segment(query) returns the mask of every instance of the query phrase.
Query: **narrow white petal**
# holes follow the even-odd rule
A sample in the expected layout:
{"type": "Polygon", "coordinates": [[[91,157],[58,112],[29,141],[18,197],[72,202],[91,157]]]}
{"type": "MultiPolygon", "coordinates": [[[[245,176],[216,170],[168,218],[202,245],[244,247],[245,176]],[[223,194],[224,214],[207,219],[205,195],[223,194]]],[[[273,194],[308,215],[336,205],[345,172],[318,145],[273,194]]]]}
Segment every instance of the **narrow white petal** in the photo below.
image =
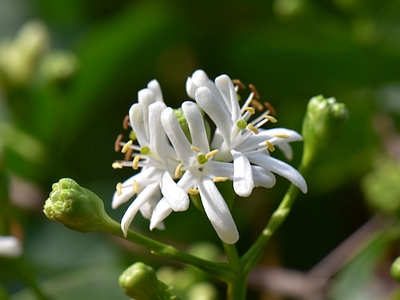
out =
{"type": "Polygon", "coordinates": [[[189,205],[189,198],[186,192],[180,187],[175,182],[171,177],[167,170],[163,175],[161,181],[161,191],[164,197],[167,201],[171,208],[175,211],[184,211],[188,209],[189,205]]]}
{"type": "Polygon", "coordinates": [[[133,185],[129,186],[131,187],[124,188],[122,194],[120,195],[119,196],[117,192],[114,192],[114,193],[111,206],[114,209],[118,208],[120,205],[126,202],[132,198],[135,194],[135,192],[133,188],[133,185]]]}
{"type": "Polygon", "coordinates": [[[210,151],[205,128],[204,121],[203,117],[197,105],[193,102],[189,101],[185,101],[182,105],[182,109],[185,115],[189,127],[190,133],[192,140],[192,145],[198,147],[204,155],[210,151]]]}
{"type": "Polygon", "coordinates": [[[286,178],[299,188],[303,193],[307,193],[307,185],[302,175],[298,171],[288,164],[272,157],[261,153],[253,154],[247,156],[249,161],[254,164],[262,167],[286,178]]]}
{"type": "Polygon", "coordinates": [[[140,211],[144,218],[150,220],[151,217],[154,209],[155,207],[162,197],[161,193],[160,191],[156,191],[148,200],[148,201],[143,204],[140,208],[140,211]]]}
{"type": "Polygon", "coordinates": [[[191,171],[186,171],[178,182],[178,186],[182,188],[183,190],[187,192],[189,188],[193,188],[195,186],[197,178],[196,180],[196,178],[191,171]]]}
{"type": "Polygon", "coordinates": [[[193,150],[190,149],[190,145],[179,124],[177,119],[174,114],[172,108],[168,107],[162,112],[161,121],[166,133],[170,140],[179,158],[184,165],[189,165],[193,150]]]}
{"type": "Polygon", "coordinates": [[[133,219],[142,205],[157,191],[159,187],[159,183],[153,183],[145,188],[131,204],[128,208],[123,217],[121,221],[121,226],[124,236],[126,237],[128,229],[133,219]]]}
{"type": "Polygon", "coordinates": [[[21,256],[22,252],[23,252],[23,248],[20,241],[15,237],[13,236],[0,236],[0,256],[5,257],[17,258],[17,257],[21,256]]]}
{"type": "Polygon", "coordinates": [[[161,123],[161,115],[166,106],[164,102],[156,102],[151,104],[149,108],[149,120],[150,128],[149,126],[150,136],[150,147],[151,151],[155,152],[162,160],[167,165],[167,155],[166,150],[168,142],[164,129],[161,123]]]}
{"type": "Polygon", "coordinates": [[[292,160],[293,156],[293,150],[289,143],[280,143],[276,145],[282,152],[287,160],[292,160]]]}
{"type": "Polygon", "coordinates": [[[218,235],[221,240],[228,244],[233,244],[237,242],[239,238],[239,234],[237,230],[236,226],[228,207],[224,199],[221,195],[214,183],[211,179],[205,177],[199,184],[199,189],[204,209],[207,216],[218,235]]]}
{"type": "Polygon", "coordinates": [[[240,112],[240,108],[239,103],[235,89],[233,84],[229,76],[225,75],[221,75],[215,79],[215,84],[219,90],[226,104],[229,109],[231,114],[231,118],[235,123],[239,120],[241,115],[240,112]]]}
{"type": "Polygon", "coordinates": [[[247,197],[251,194],[254,187],[253,172],[249,161],[246,156],[239,152],[232,150],[231,152],[233,157],[234,171],[234,180],[233,184],[234,188],[236,194],[242,197],[247,197]]]}
{"type": "Polygon", "coordinates": [[[154,94],[150,89],[146,88],[147,89],[143,89],[138,92],[138,103],[140,104],[143,111],[143,123],[147,137],[149,137],[149,130],[148,113],[148,109],[150,105],[156,101],[155,99],[155,95],[154,94]]]}
{"type": "Polygon", "coordinates": [[[155,98],[155,101],[160,102],[164,102],[161,88],[157,80],[153,79],[155,80],[151,80],[147,85],[147,88],[151,90],[154,94],[155,98]]]}
{"type": "Polygon", "coordinates": [[[141,147],[150,145],[149,144],[149,142],[147,133],[146,133],[144,125],[143,112],[141,104],[137,103],[136,103],[131,106],[131,107],[129,111],[130,125],[131,123],[132,128],[136,135],[137,140],[139,144],[141,147]]]}
{"type": "Polygon", "coordinates": [[[201,87],[197,89],[195,99],[199,105],[209,116],[216,125],[220,131],[224,138],[225,141],[229,146],[230,142],[231,131],[233,124],[230,116],[226,109],[225,110],[223,104],[219,98],[214,95],[207,87],[201,87]]]}
{"type": "Polygon", "coordinates": [[[161,222],[168,216],[173,212],[173,210],[169,205],[165,198],[162,198],[158,203],[153,212],[150,223],[150,230],[152,230],[157,227],[158,227],[161,222]]]}
{"type": "Polygon", "coordinates": [[[233,180],[234,176],[234,166],[232,163],[222,162],[214,160],[208,161],[205,166],[204,173],[205,173],[210,177],[226,177],[230,180],[233,180]]]}
{"type": "Polygon", "coordinates": [[[270,188],[274,186],[276,182],[276,179],[273,173],[259,166],[252,165],[252,170],[253,174],[254,184],[257,187],[261,187],[270,188]]]}

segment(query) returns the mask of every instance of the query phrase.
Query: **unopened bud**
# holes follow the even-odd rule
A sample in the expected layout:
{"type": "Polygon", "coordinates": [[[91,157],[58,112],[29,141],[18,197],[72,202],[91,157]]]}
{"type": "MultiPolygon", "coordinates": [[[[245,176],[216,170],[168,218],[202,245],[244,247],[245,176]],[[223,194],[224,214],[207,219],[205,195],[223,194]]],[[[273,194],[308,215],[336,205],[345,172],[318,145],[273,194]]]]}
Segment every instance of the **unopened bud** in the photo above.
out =
{"type": "Polygon", "coordinates": [[[397,257],[392,264],[390,269],[390,273],[393,278],[397,281],[400,282],[400,257],[397,257]]]}

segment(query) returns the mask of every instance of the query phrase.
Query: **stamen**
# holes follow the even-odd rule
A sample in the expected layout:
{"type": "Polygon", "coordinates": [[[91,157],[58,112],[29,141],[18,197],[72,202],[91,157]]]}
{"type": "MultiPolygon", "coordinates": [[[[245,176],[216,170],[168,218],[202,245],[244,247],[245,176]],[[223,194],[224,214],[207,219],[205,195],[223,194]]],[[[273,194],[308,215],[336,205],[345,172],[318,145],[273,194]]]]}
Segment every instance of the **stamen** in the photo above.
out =
{"type": "Polygon", "coordinates": [[[131,141],[130,139],[123,147],[121,151],[122,153],[126,153],[129,148],[133,143],[132,139],[131,141]]]}
{"type": "Polygon", "coordinates": [[[137,194],[139,191],[139,186],[137,181],[135,180],[133,180],[133,188],[135,193],[137,194]]]}
{"type": "Polygon", "coordinates": [[[112,165],[113,168],[116,169],[121,169],[124,167],[118,162],[114,162],[112,165]]]}
{"type": "Polygon", "coordinates": [[[224,182],[228,180],[228,177],[222,177],[218,176],[213,178],[213,182],[217,183],[218,182],[224,182]]]}
{"type": "Polygon", "coordinates": [[[195,189],[193,189],[189,188],[188,190],[188,194],[194,195],[198,195],[199,194],[199,190],[195,189]]]}
{"type": "Polygon", "coordinates": [[[248,124],[247,128],[255,134],[258,134],[259,133],[258,129],[251,124],[248,124]]]}
{"type": "Polygon", "coordinates": [[[117,137],[117,138],[115,142],[114,148],[115,152],[119,152],[121,148],[121,144],[123,137],[122,133],[121,135],[120,133],[117,137]]]}
{"type": "Polygon", "coordinates": [[[269,140],[266,140],[266,145],[270,151],[271,152],[275,151],[275,148],[269,140]]]}
{"type": "Polygon", "coordinates": [[[255,109],[252,107],[246,107],[243,109],[250,112],[250,114],[255,114],[255,109]]]}
{"type": "Polygon", "coordinates": [[[251,89],[254,94],[254,98],[257,99],[261,98],[260,97],[258,92],[253,84],[249,84],[249,88],[251,89]]]}
{"type": "Polygon", "coordinates": [[[258,101],[256,99],[252,99],[254,100],[251,100],[250,104],[255,107],[256,110],[258,111],[262,111],[264,108],[262,104],[258,101]]]}
{"type": "Polygon", "coordinates": [[[124,130],[128,130],[129,128],[129,115],[126,115],[123,121],[123,128],[124,130]]]}
{"type": "Polygon", "coordinates": [[[124,156],[125,161],[129,161],[131,159],[133,151],[135,151],[131,148],[130,147],[126,153],[125,154],[125,158],[124,156]]]}
{"type": "Polygon", "coordinates": [[[118,184],[117,182],[116,188],[117,194],[119,197],[122,193],[122,183],[120,182],[118,184]]]}
{"type": "Polygon", "coordinates": [[[132,162],[132,167],[134,170],[138,170],[138,163],[140,159],[140,158],[139,156],[135,156],[135,157],[132,162]]]}
{"type": "Polygon", "coordinates": [[[192,145],[190,147],[193,151],[198,152],[200,152],[200,149],[192,145]]]}
{"type": "Polygon", "coordinates": [[[183,165],[181,162],[176,168],[175,172],[174,176],[175,174],[175,178],[179,178],[180,177],[181,169],[183,165]]]}
{"type": "Polygon", "coordinates": [[[275,134],[274,136],[278,138],[288,139],[290,136],[285,134],[275,134]]]}
{"type": "Polygon", "coordinates": [[[211,151],[208,153],[207,153],[205,157],[207,158],[205,159],[209,159],[209,158],[216,155],[219,151],[220,150],[216,149],[212,151],[211,151]]]}
{"type": "Polygon", "coordinates": [[[273,106],[268,102],[264,102],[264,106],[269,110],[271,115],[275,116],[276,114],[276,112],[273,106]]]}
{"type": "Polygon", "coordinates": [[[277,122],[277,119],[270,115],[264,115],[263,117],[269,120],[270,122],[275,123],[277,122]]]}
{"type": "Polygon", "coordinates": [[[245,89],[245,85],[238,79],[233,79],[232,82],[235,86],[236,85],[241,89],[245,89]]]}

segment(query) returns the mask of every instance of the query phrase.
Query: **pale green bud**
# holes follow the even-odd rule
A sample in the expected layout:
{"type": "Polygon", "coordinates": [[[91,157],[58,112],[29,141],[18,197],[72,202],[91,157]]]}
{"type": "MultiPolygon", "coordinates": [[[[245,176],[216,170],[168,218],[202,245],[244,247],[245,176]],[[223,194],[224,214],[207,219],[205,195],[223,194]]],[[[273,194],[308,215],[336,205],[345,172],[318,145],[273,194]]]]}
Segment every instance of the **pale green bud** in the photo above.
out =
{"type": "Polygon", "coordinates": [[[400,282],[400,257],[397,257],[392,264],[390,269],[390,273],[393,278],[397,281],[400,282]]]}
{"type": "Polygon", "coordinates": [[[119,283],[123,290],[125,294],[137,300],[166,300],[181,299],[177,296],[172,294],[170,289],[167,285],[160,281],[159,281],[153,268],[146,265],[143,263],[139,262],[134,264],[124,271],[119,278],[119,283]]]}
{"type": "Polygon", "coordinates": [[[109,217],[106,214],[102,200],[95,194],[89,190],[79,186],[73,179],[65,178],[56,183],[53,184],[52,189],[53,189],[45,203],[43,211],[49,219],[60,222],[67,227],[71,229],[85,233],[99,229],[103,223],[108,221],[109,217]]]}
{"type": "Polygon", "coordinates": [[[45,56],[41,65],[41,72],[43,77],[48,81],[59,81],[67,79],[71,77],[76,71],[78,67],[78,61],[75,55],[68,51],[58,51],[56,52],[52,52],[45,56]]]}
{"type": "Polygon", "coordinates": [[[190,287],[187,293],[187,299],[190,300],[214,300],[218,299],[218,292],[217,290],[211,283],[207,282],[199,282],[190,287]]]}
{"type": "Polygon", "coordinates": [[[330,146],[339,134],[340,130],[347,120],[348,118],[348,111],[344,104],[336,102],[335,98],[325,98],[321,95],[311,98],[307,107],[307,111],[303,121],[302,133],[304,141],[305,150],[304,156],[311,156],[305,158],[309,159],[315,153],[324,150],[330,146]]]}

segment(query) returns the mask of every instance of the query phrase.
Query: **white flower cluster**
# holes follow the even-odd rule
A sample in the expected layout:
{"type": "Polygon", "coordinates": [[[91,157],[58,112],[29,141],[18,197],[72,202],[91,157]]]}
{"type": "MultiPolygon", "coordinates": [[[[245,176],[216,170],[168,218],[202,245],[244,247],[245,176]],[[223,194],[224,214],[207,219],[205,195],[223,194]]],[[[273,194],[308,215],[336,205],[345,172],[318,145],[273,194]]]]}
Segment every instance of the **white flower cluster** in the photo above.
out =
{"type": "Polygon", "coordinates": [[[221,75],[212,82],[203,70],[197,70],[187,79],[186,88],[188,96],[196,101],[184,101],[181,108],[189,130],[183,130],[175,111],[164,103],[160,86],[156,80],[149,82],[147,88],[139,91],[138,102],[131,106],[126,124],[132,128],[131,140],[125,143],[119,138],[116,143],[116,148],[126,154],[125,160],[114,162],[113,168],[131,167],[136,170],[141,167],[141,172],[118,184],[111,206],[115,208],[137,195],[120,222],[125,237],[129,226],[138,211],[146,218],[150,220],[150,229],[163,227],[163,220],[172,212],[184,211],[188,209],[190,200],[188,194],[199,195],[206,214],[221,240],[229,244],[236,243],[240,237],[231,213],[223,197],[214,183],[228,180],[233,181],[233,187],[236,194],[243,197],[249,196],[255,186],[270,188],[276,184],[275,173],[288,179],[305,193],[307,189],[306,182],[298,171],[284,162],[270,156],[276,147],[282,150],[287,159],[292,159],[292,150],[288,142],[303,140],[301,136],[294,131],[283,128],[265,130],[260,127],[267,122],[276,122],[269,109],[250,122],[250,119],[262,105],[255,100],[257,93],[254,88],[242,107],[239,106],[237,93],[242,84],[237,81],[233,81],[226,75],[221,75]],[[214,123],[216,128],[210,144],[207,136],[205,123],[202,111],[204,111],[214,123]]]}

